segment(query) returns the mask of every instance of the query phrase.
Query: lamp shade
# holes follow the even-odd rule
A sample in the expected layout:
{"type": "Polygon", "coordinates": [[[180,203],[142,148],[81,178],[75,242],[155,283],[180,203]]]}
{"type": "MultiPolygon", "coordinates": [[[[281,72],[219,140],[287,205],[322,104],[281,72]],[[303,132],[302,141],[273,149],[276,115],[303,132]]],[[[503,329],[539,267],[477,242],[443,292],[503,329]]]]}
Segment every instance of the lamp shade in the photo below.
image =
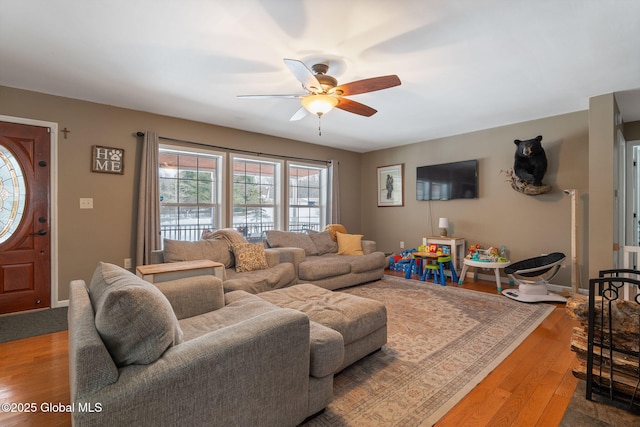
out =
{"type": "Polygon", "coordinates": [[[314,114],[318,115],[322,115],[328,112],[337,105],[338,99],[332,96],[328,95],[312,95],[302,98],[301,105],[308,111],[314,114]]]}
{"type": "Polygon", "coordinates": [[[448,228],[449,224],[448,222],[448,218],[439,218],[439,228],[448,228]]]}

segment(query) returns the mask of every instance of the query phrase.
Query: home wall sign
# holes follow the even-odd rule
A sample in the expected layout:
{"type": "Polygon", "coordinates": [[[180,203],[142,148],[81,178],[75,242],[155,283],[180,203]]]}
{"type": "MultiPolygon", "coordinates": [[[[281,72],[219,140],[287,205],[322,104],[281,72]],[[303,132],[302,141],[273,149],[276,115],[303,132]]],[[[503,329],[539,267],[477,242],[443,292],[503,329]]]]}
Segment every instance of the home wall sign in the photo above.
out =
{"type": "Polygon", "coordinates": [[[94,145],[92,148],[92,171],[100,173],[120,174],[124,174],[124,149],[118,148],[100,146],[94,145]]]}

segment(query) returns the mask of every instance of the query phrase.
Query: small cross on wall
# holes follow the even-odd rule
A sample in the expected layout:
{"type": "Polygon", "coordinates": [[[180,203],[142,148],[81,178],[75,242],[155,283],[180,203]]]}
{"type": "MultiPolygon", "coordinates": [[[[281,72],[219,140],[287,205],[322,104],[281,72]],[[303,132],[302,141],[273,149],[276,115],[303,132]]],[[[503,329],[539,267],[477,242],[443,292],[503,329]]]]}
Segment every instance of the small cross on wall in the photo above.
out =
{"type": "Polygon", "coordinates": [[[64,139],[67,139],[67,134],[71,132],[72,131],[68,130],[66,127],[60,131],[63,133],[64,133],[64,139]]]}

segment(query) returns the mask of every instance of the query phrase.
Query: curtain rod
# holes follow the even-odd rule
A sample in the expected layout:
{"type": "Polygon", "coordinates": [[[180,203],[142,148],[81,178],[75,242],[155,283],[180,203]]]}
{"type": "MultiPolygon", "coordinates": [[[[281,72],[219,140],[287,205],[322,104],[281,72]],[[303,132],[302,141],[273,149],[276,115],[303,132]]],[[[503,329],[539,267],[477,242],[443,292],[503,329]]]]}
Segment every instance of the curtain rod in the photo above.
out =
{"type": "MultiPolygon", "coordinates": [[[[157,138],[164,140],[174,142],[185,143],[200,146],[225,150],[244,154],[248,154],[260,156],[265,156],[274,157],[292,160],[310,161],[319,163],[330,164],[332,161],[289,156],[283,155],[278,155],[272,154],[232,148],[213,145],[172,138],[160,136],[157,138]]],[[[139,130],[136,134],[139,137],[143,137],[145,134],[139,130]]]]}

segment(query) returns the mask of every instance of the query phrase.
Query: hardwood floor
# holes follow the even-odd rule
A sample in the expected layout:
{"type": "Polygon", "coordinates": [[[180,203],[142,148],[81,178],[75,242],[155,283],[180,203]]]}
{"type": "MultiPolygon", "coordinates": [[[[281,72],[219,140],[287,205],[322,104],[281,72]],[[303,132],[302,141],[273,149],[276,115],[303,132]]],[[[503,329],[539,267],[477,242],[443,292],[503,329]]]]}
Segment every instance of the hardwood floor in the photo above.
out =
{"type": "MultiPolygon", "coordinates": [[[[558,304],[555,309],[525,341],[457,405],[438,422],[435,426],[558,426],[578,383],[571,373],[571,369],[578,361],[569,348],[571,329],[578,323],[565,316],[564,304],[558,304]]],[[[70,404],[68,373],[68,334],[64,331],[56,333],[9,342],[0,344],[0,403],[35,404],[35,412],[7,412],[0,409],[0,426],[66,426],[71,424],[70,414],[63,412],[54,412],[55,408],[70,404]]],[[[462,288],[497,294],[495,282],[473,281],[468,279],[462,288]]],[[[393,271],[387,274],[402,275],[393,271]]]]}
{"type": "MultiPolygon", "coordinates": [[[[565,304],[554,304],[556,308],[523,342],[520,346],[436,424],[437,427],[482,426],[535,426],[546,427],[559,425],[576,388],[578,381],[571,373],[572,368],[579,362],[570,348],[571,329],[579,323],[565,316],[565,304]]],[[[461,287],[472,290],[498,295],[495,282],[467,280],[461,287]]],[[[401,273],[387,271],[387,274],[405,276],[401,273]]]]}

